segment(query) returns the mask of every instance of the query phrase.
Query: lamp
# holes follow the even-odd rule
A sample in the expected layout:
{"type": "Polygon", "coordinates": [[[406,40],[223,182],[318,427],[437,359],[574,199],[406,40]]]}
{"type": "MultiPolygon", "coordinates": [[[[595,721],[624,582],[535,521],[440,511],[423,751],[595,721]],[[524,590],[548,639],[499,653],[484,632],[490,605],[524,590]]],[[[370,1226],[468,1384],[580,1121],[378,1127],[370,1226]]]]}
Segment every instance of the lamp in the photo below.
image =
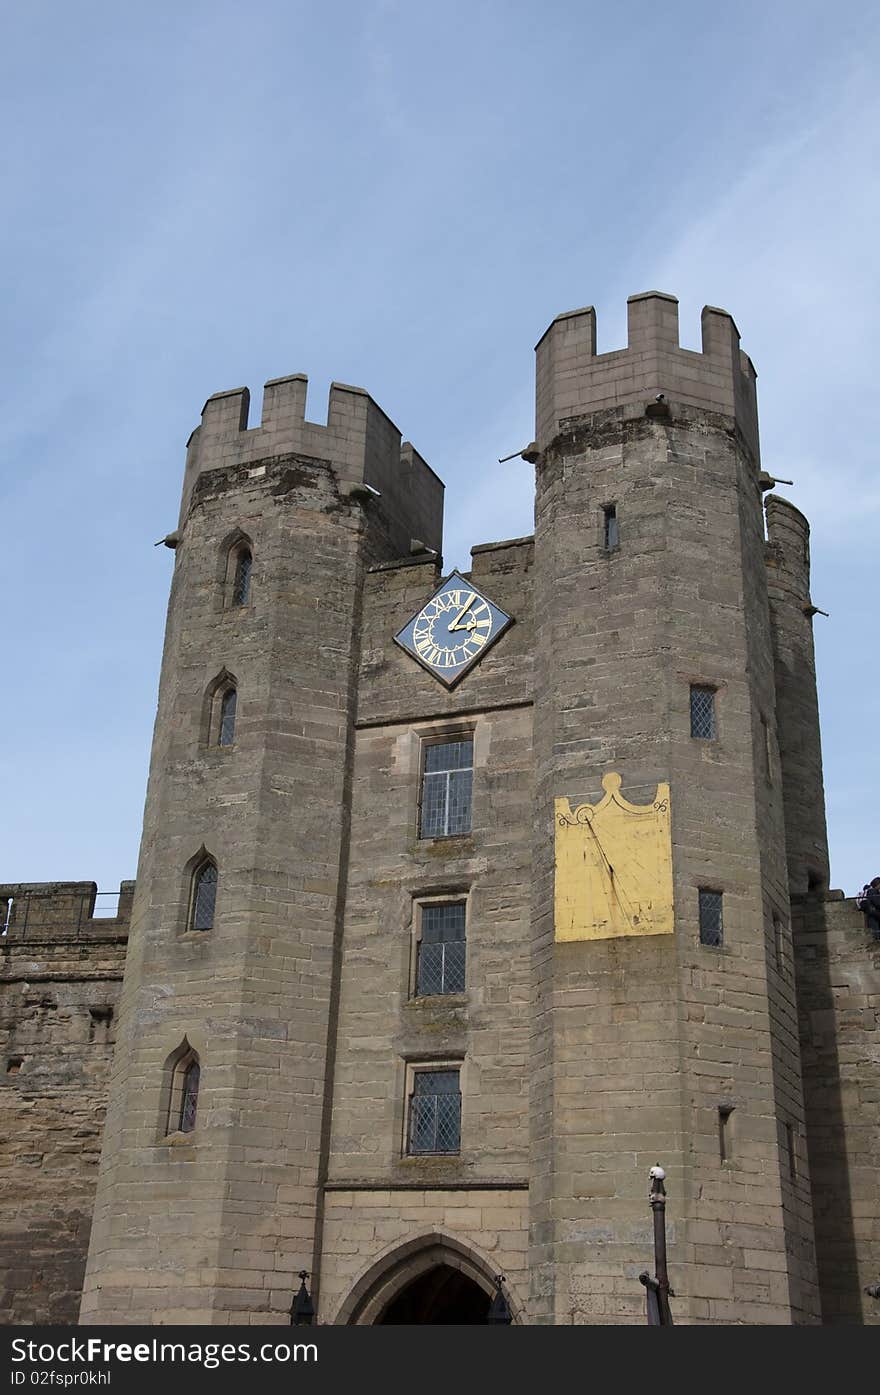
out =
{"type": "Polygon", "coordinates": [[[300,1288],[294,1297],[290,1310],[290,1325],[313,1325],[315,1317],[314,1305],[305,1283],[310,1271],[298,1271],[301,1282],[300,1288]]]}
{"type": "Polygon", "coordinates": [[[512,1324],[512,1313],[502,1286],[504,1282],[504,1275],[495,1275],[495,1282],[496,1288],[490,1306],[486,1321],[490,1324],[508,1325],[512,1324]]]}

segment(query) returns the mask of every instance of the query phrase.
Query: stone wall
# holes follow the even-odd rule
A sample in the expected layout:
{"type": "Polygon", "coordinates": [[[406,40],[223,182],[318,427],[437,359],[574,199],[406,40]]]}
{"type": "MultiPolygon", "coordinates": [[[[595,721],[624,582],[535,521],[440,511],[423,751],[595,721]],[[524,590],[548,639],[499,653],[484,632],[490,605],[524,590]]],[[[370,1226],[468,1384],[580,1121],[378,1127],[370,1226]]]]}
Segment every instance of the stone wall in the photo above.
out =
{"type": "Polygon", "coordinates": [[[793,921],[809,1158],[823,1324],[880,1324],[880,1299],[865,1294],[866,1287],[880,1283],[880,1188],[877,1181],[880,1150],[880,942],[873,940],[854,902],[835,892],[792,899],[793,921]]]}
{"type": "Polygon", "coordinates": [[[440,1233],[467,1243],[484,1278],[495,1269],[517,1275],[523,1303],[527,1243],[530,833],[532,788],[531,741],[531,538],[475,548],[470,579],[516,620],[465,681],[450,693],[393,643],[392,636],[431,595],[439,575],[432,564],[375,569],[366,579],[348,873],[318,1320],[331,1322],[350,1287],[384,1256],[440,1233]],[[422,741],[470,733],[474,742],[473,827],[467,835],[424,840],[417,835],[422,741]],[[408,1066],[442,1060],[460,1064],[462,1093],[461,1151],[453,1156],[408,1156],[404,1140],[408,1066]],[[466,983],[463,993],[419,998],[415,991],[414,960],[418,901],[439,896],[467,900],[466,983]]]}
{"type": "Polygon", "coordinates": [[[96,889],[93,883],[0,886],[0,910],[10,918],[0,941],[0,1109],[4,1121],[0,1133],[0,1324],[76,1323],[92,1217],[108,1080],[116,1028],[115,1015],[122,977],[133,884],[124,882],[115,918],[92,918],[96,889]]]}

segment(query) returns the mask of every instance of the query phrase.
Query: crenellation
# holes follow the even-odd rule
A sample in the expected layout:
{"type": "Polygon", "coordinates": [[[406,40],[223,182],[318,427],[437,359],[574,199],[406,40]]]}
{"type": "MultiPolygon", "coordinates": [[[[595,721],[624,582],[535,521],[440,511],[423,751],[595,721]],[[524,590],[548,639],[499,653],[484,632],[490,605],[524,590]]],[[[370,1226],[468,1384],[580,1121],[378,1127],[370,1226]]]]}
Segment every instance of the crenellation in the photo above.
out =
{"type": "Polygon", "coordinates": [[[678,300],[654,290],[628,299],[628,348],[596,355],[595,311],[591,307],[556,318],[537,345],[537,443],[544,451],[569,421],[613,408],[620,410],[636,407],[660,420],[653,408],[660,398],[674,414],[679,407],[694,407],[733,419],[742,434],[755,470],[759,460],[754,369],[740,352],[738,331],[730,314],[711,306],[702,311],[702,354],[679,347],[678,300]]]}

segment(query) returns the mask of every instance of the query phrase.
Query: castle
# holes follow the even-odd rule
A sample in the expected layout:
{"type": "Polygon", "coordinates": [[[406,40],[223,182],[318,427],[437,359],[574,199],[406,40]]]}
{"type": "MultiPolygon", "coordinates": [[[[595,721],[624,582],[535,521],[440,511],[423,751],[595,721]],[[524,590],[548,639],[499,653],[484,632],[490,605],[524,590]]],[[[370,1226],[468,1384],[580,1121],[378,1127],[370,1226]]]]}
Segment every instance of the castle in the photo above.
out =
{"type": "Polygon", "coordinates": [[[4,1187],[0,1231],[4,1322],[285,1324],[304,1270],[320,1324],[481,1322],[499,1293],[515,1324],[643,1323],[652,1246],[647,1169],[661,1161],[667,1174],[669,1263],[676,1323],[880,1323],[879,1178],[880,953],[854,904],[829,888],[806,521],[760,468],[754,370],[728,313],[704,309],[702,353],[679,347],[677,301],[656,291],[630,298],[628,348],[597,355],[592,308],[557,316],[538,344],[536,439],[522,454],[536,469],[535,536],[475,546],[470,573],[442,573],[442,483],[364,390],[333,384],[326,426],[305,420],[305,377],[267,382],[259,425],[250,426],[247,389],[211,396],[188,446],[162,670],[139,865],[113,919],[95,918],[92,884],[3,885],[4,1187]]]}

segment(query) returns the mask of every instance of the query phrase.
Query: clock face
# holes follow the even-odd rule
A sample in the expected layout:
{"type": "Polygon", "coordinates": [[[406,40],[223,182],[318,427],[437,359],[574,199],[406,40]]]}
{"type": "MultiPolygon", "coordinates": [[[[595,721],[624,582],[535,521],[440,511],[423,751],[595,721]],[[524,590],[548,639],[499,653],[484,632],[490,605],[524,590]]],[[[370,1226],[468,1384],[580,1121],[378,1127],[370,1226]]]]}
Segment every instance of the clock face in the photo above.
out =
{"type": "Polygon", "coordinates": [[[497,607],[468,581],[454,571],[421,610],[395,636],[395,641],[430,672],[448,687],[454,686],[513,621],[511,617],[497,607]]]}

